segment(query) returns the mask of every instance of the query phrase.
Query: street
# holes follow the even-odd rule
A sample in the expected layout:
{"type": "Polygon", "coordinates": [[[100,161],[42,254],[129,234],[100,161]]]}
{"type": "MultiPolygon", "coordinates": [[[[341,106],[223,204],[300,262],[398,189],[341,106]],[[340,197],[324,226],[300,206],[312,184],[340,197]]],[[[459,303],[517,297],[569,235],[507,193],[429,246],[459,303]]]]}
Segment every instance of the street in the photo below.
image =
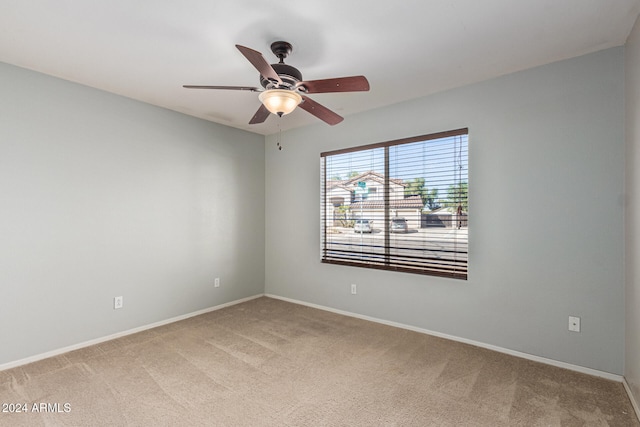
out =
{"type": "MultiPolygon", "coordinates": [[[[447,264],[466,264],[468,257],[467,251],[468,239],[468,228],[424,228],[422,229],[410,229],[408,233],[391,233],[388,253],[395,259],[411,265],[422,264],[426,261],[447,264]]],[[[382,262],[385,257],[384,234],[381,229],[374,229],[372,233],[354,233],[353,228],[333,227],[327,233],[326,239],[328,252],[332,257],[377,262],[382,262]]]]}

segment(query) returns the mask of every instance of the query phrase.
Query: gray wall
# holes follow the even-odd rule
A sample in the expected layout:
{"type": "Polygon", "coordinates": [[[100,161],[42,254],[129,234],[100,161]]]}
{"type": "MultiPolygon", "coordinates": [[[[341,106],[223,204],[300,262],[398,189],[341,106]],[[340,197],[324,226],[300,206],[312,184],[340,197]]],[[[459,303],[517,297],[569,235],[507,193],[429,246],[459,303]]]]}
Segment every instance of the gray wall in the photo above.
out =
{"type": "Polygon", "coordinates": [[[627,151],[626,156],[626,187],[627,199],[625,215],[626,223],[626,242],[625,261],[626,283],[626,326],[625,377],[634,395],[636,402],[640,402],[640,262],[640,196],[640,148],[640,20],[638,20],[627,42],[625,49],[625,67],[626,130],[627,151]]]}
{"type": "MultiPolygon", "coordinates": [[[[623,374],[624,349],[623,210],[622,206],[624,137],[623,49],[619,47],[354,116],[334,128],[321,124],[266,138],[266,153],[263,137],[203,121],[0,63],[0,318],[1,332],[0,365],[27,357],[264,292],[397,322],[617,374],[623,374]],[[328,265],[319,263],[319,155],[322,151],[458,128],[470,128],[470,279],[463,281],[328,265]],[[567,332],[567,316],[581,316],[583,333],[567,332]],[[125,308],[113,311],[112,297],[124,295],[125,308]],[[358,295],[349,295],[349,283],[358,283],[358,295]],[[213,277],[222,277],[222,287],[213,289],[213,277]],[[276,150],[279,137],[285,150],[276,150]]],[[[637,164],[638,28],[629,42],[627,68],[627,112],[629,209],[627,259],[637,258],[637,177],[632,170],[637,164]]],[[[638,312],[638,272],[627,262],[627,342],[625,374],[638,394],[639,375],[638,312]]]]}
{"type": "Polygon", "coordinates": [[[6,363],[257,294],[264,291],[264,137],[228,128],[8,65],[0,64],[0,365],[6,363]],[[113,296],[124,295],[124,309],[113,310],[113,296]],[[221,277],[222,287],[213,288],[214,277],[221,277]]]}
{"type": "Polygon", "coordinates": [[[502,77],[477,84],[350,117],[335,128],[323,124],[282,133],[283,151],[276,150],[277,134],[266,139],[266,293],[392,321],[616,374],[623,374],[624,330],[623,233],[624,75],[623,48],[615,48],[502,77]],[[324,264],[319,263],[319,155],[323,151],[459,128],[469,127],[470,249],[469,281],[463,281],[324,264]],[[582,317],[582,333],[572,333],[567,330],[569,314],[582,317]],[[358,284],[358,295],[349,295],[350,283],[358,284]]]}

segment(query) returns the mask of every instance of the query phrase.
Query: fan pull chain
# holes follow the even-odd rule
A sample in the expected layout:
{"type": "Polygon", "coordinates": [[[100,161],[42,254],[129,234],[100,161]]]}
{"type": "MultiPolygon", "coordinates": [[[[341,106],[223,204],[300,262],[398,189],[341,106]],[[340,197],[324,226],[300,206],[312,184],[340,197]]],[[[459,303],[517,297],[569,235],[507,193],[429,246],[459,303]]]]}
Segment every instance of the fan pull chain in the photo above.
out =
{"type": "Polygon", "coordinates": [[[278,133],[277,144],[278,150],[282,150],[281,139],[281,127],[279,122],[278,124],[278,133]]]}

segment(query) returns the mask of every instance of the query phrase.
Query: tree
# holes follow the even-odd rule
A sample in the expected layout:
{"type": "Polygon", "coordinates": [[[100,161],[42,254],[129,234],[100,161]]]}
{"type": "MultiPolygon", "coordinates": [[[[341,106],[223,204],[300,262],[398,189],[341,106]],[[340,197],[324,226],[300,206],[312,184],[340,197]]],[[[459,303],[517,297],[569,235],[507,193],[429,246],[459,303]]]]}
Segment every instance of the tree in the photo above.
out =
{"type": "Polygon", "coordinates": [[[425,182],[424,178],[415,178],[407,183],[404,189],[404,196],[406,197],[414,195],[418,195],[423,196],[425,182]]]}
{"type": "Polygon", "coordinates": [[[433,210],[441,207],[437,201],[438,193],[438,189],[434,188],[430,190],[425,186],[425,178],[415,178],[410,181],[409,180],[407,185],[404,190],[404,196],[406,197],[415,195],[419,195],[421,197],[423,205],[427,206],[428,210],[433,210]]]}
{"type": "Polygon", "coordinates": [[[351,212],[350,206],[346,205],[341,205],[334,210],[334,221],[338,221],[342,227],[354,227],[354,222],[351,218],[350,220],[351,212]]]}
{"type": "MultiPolygon", "coordinates": [[[[361,174],[360,172],[356,171],[352,171],[345,174],[345,175],[347,180],[355,177],[361,174]]],[[[341,174],[337,173],[331,177],[331,180],[335,181],[339,181],[343,180],[343,178],[341,174]]]]}
{"type": "Polygon", "coordinates": [[[425,203],[428,209],[431,210],[437,209],[441,207],[437,200],[438,196],[438,189],[434,188],[430,190],[425,189],[426,193],[427,193],[426,197],[426,201],[423,197],[423,200],[425,203]]]}
{"type": "Polygon", "coordinates": [[[441,200],[439,201],[444,207],[448,208],[452,208],[456,210],[460,207],[462,212],[468,212],[468,186],[467,182],[461,182],[456,184],[451,184],[448,189],[447,199],[441,200]]]}

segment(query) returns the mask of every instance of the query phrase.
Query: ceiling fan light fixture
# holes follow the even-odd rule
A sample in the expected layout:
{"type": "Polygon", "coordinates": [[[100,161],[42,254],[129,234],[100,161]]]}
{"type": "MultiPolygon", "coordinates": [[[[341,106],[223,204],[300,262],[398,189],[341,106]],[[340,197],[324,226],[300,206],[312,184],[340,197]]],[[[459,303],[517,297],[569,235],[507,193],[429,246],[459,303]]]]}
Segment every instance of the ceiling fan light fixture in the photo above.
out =
{"type": "Polygon", "coordinates": [[[302,100],[302,96],[295,91],[283,89],[272,89],[259,93],[259,99],[270,112],[279,116],[285,115],[290,113],[299,105],[302,100]]]}

